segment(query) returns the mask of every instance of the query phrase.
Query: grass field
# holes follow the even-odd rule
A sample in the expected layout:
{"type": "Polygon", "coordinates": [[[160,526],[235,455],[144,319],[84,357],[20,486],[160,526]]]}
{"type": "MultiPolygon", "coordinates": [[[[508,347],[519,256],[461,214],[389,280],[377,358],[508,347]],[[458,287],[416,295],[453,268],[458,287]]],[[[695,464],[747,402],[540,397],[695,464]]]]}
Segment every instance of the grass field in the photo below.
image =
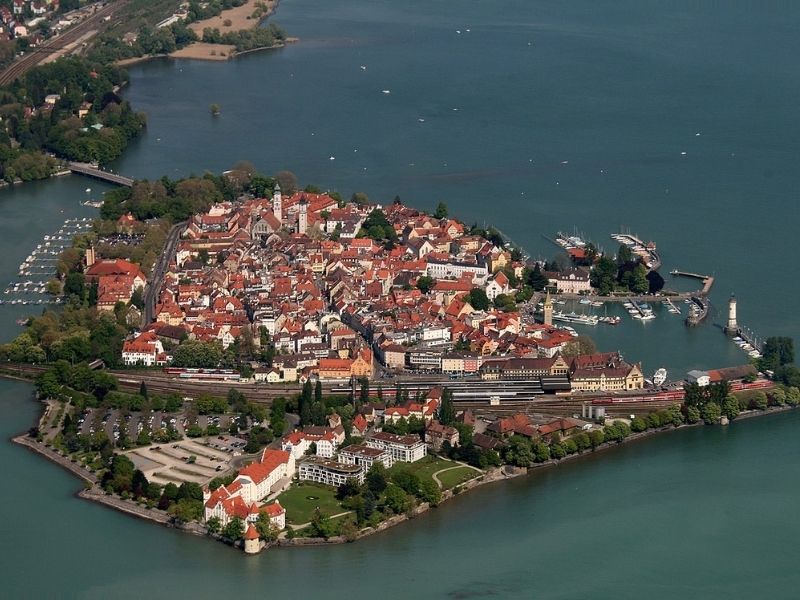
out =
{"type": "Polygon", "coordinates": [[[408,463],[402,462],[396,463],[390,468],[390,473],[402,470],[406,470],[419,476],[420,479],[431,478],[432,474],[442,469],[457,466],[456,462],[431,455],[428,455],[420,460],[413,463],[408,463]]]}
{"type": "Polygon", "coordinates": [[[456,486],[480,475],[478,471],[469,467],[462,466],[441,473],[437,476],[445,490],[450,489],[456,486]]]}
{"type": "Polygon", "coordinates": [[[300,485],[294,485],[288,490],[279,495],[278,500],[287,512],[286,516],[287,522],[295,525],[310,522],[315,510],[318,506],[323,514],[330,516],[346,511],[335,497],[336,490],[331,487],[306,482],[300,485]]]}

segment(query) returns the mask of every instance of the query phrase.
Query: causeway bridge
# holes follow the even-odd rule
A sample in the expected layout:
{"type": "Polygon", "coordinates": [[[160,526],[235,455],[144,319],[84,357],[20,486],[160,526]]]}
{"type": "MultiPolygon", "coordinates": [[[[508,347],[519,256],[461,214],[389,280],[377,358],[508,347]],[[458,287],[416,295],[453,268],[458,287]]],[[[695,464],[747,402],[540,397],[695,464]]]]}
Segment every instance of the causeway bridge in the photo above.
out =
{"type": "Polygon", "coordinates": [[[100,169],[97,165],[88,163],[74,162],[69,162],[68,167],[71,172],[81,174],[111,183],[128,187],[132,187],[135,179],[100,169]]]}

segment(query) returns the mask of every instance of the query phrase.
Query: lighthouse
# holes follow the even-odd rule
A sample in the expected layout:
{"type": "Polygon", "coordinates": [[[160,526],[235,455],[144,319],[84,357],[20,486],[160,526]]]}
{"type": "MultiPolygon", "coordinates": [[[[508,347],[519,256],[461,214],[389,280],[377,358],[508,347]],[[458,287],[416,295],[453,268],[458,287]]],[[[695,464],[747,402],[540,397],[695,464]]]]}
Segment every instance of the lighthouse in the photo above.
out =
{"type": "Polygon", "coordinates": [[[734,336],[738,334],[739,330],[737,319],[737,303],[735,295],[733,293],[728,301],[728,314],[727,325],[725,329],[726,333],[730,336],[734,336]]]}

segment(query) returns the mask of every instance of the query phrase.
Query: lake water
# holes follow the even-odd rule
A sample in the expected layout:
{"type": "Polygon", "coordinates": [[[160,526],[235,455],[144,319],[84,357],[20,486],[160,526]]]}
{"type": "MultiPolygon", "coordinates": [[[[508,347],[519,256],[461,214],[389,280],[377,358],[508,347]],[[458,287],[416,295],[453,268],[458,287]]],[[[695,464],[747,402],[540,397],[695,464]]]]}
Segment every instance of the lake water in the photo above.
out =
{"type": "MultiPolygon", "coordinates": [[[[667,273],[672,267],[716,275],[712,300],[722,317],[731,291],[739,298],[740,320],[764,335],[797,335],[800,327],[795,298],[800,293],[793,251],[798,183],[798,7],[792,4],[573,0],[569,2],[459,0],[423,2],[284,0],[275,20],[303,41],[279,51],[256,53],[225,64],[163,60],[134,67],[126,96],[149,116],[149,128],[113,168],[135,177],[179,176],[226,168],[247,159],[267,173],[290,168],[305,182],[388,202],[398,193],[405,202],[430,209],[443,200],[458,218],[495,225],[535,256],[552,257],[555,247],[541,236],[575,228],[610,251],[615,248],[608,236],[622,226],[658,243],[667,273]],[[212,101],[223,107],[218,119],[208,114],[212,101]]],[[[506,484],[491,485],[407,525],[356,544],[332,548],[272,551],[250,559],[213,543],[148,525],[71,497],[80,484],[62,470],[8,443],[0,447],[10,515],[2,524],[3,579],[10,597],[210,597],[228,593],[339,597],[502,598],[793,598],[800,580],[792,560],[799,523],[790,517],[800,495],[796,473],[798,413],[716,428],[678,432],[506,484]]],[[[600,347],[643,362],[646,373],[664,365],[678,379],[688,369],[741,364],[746,358],[712,323],[687,331],[681,320],[661,310],[653,323],[626,321],[617,328],[600,326],[590,331],[600,347]]],[[[72,177],[0,191],[4,217],[0,223],[0,277],[15,281],[17,266],[45,234],[69,217],[95,214],[78,204],[97,183],[72,177]]],[[[37,409],[27,384],[0,383],[0,428],[7,437],[30,426],[37,409]]],[[[25,307],[0,307],[1,338],[12,338],[25,307]]]]}

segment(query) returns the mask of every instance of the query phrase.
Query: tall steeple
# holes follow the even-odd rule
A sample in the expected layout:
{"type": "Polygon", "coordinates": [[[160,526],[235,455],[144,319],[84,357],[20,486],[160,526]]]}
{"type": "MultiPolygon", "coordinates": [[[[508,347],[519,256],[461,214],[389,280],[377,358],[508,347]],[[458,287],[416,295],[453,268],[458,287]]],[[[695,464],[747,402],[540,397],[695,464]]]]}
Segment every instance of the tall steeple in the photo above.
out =
{"type": "Polygon", "coordinates": [[[543,323],[548,326],[552,326],[553,322],[553,303],[548,289],[546,296],[543,306],[543,323]]]}
{"type": "Polygon", "coordinates": [[[307,230],[308,221],[307,214],[307,202],[303,199],[299,201],[298,223],[297,232],[301,234],[305,234],[307,230]]]}
{"type": "Polygon", "coordinates": [[[272,197],[273,212],[275,216],[278,221],[282,221],[282,196],[280,187],[278,183],[276,182],[274,190],[273,199],[272,197]]]}

